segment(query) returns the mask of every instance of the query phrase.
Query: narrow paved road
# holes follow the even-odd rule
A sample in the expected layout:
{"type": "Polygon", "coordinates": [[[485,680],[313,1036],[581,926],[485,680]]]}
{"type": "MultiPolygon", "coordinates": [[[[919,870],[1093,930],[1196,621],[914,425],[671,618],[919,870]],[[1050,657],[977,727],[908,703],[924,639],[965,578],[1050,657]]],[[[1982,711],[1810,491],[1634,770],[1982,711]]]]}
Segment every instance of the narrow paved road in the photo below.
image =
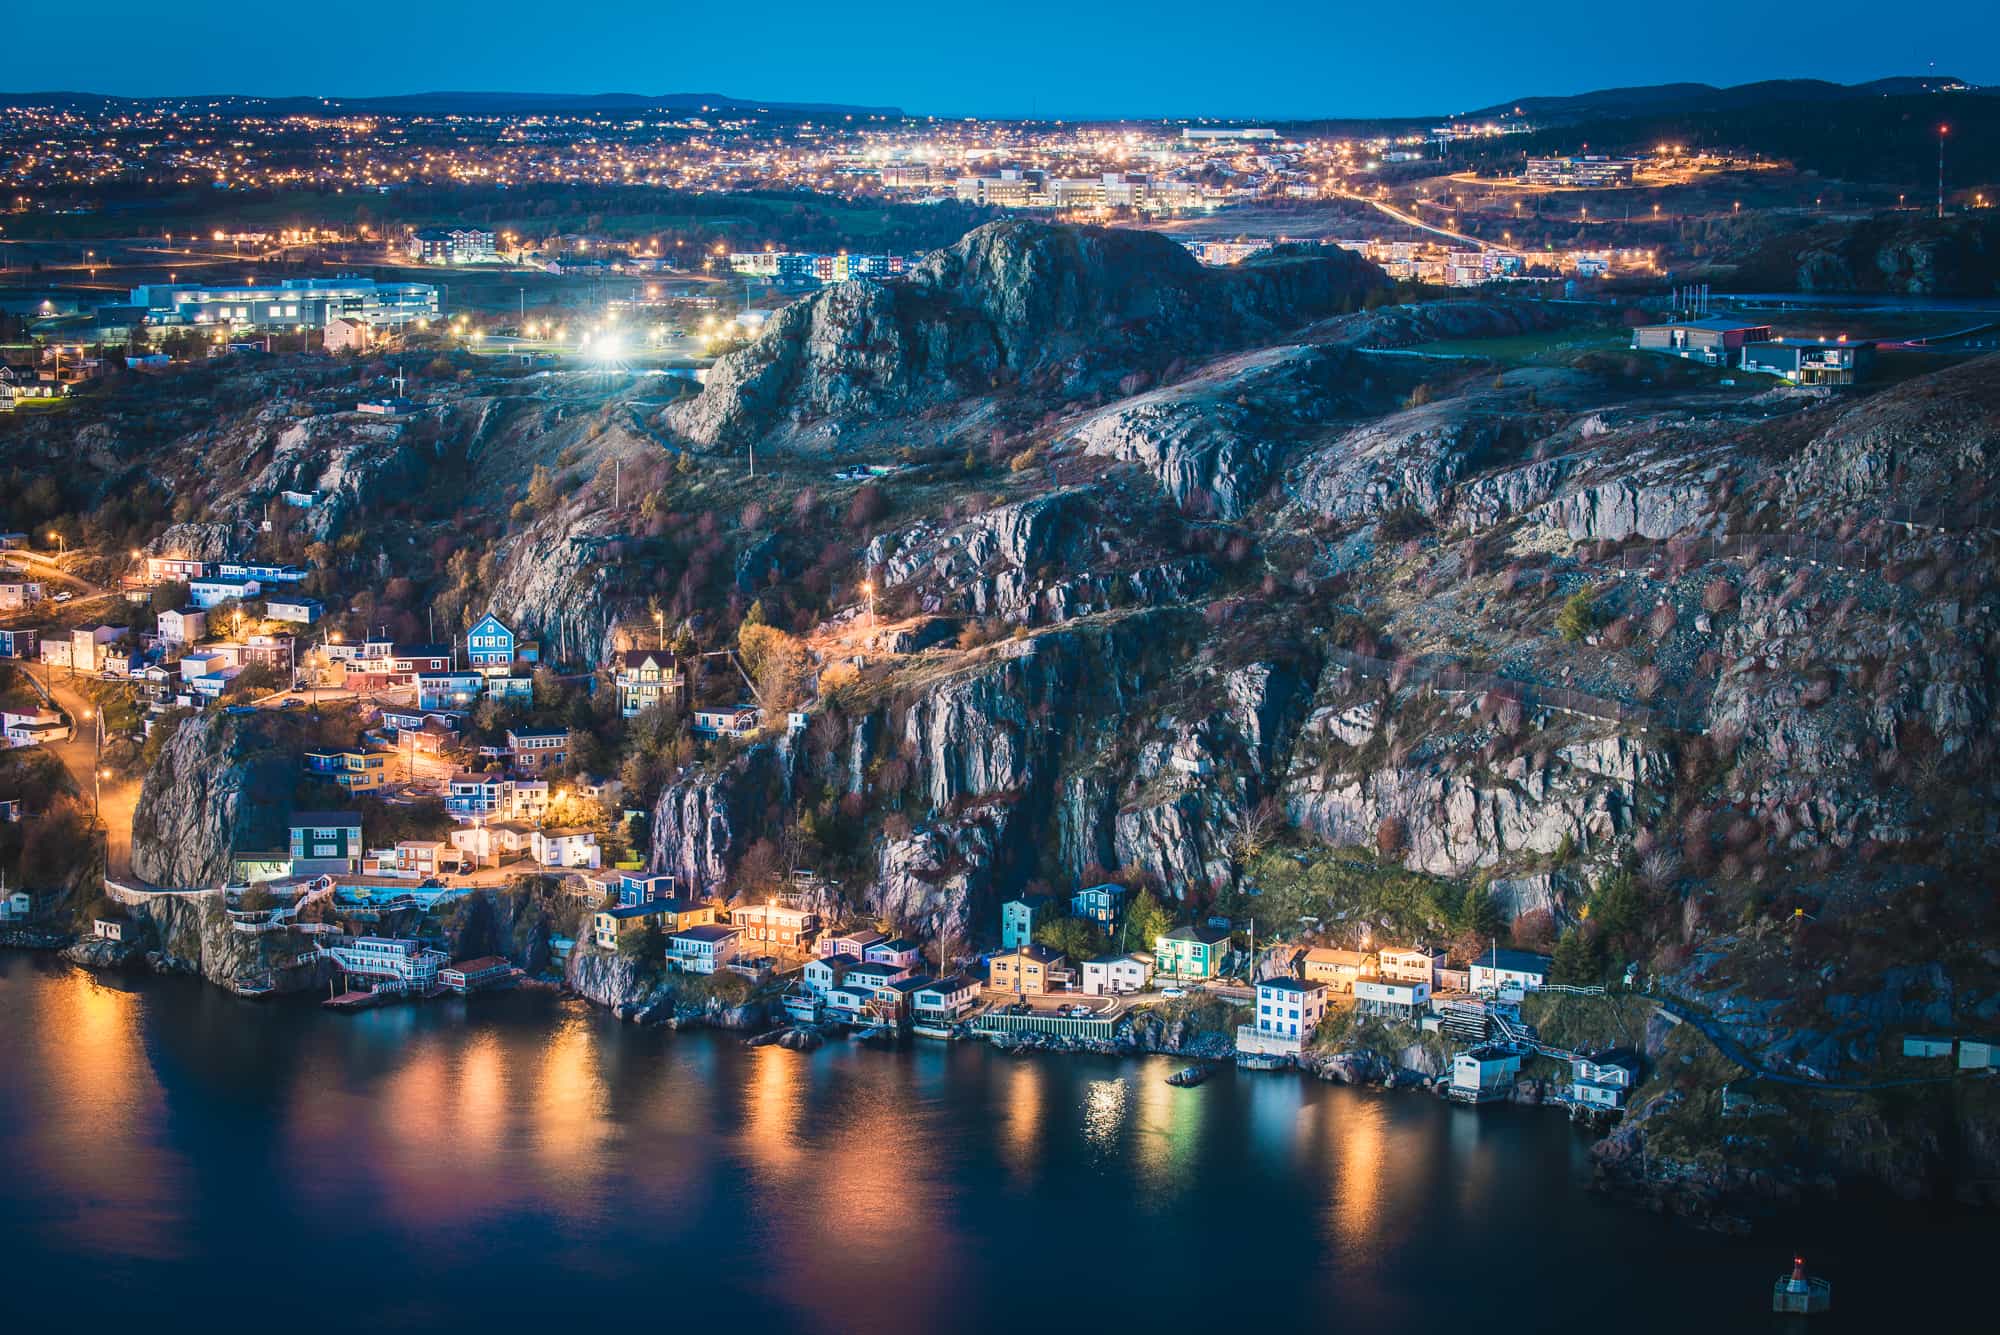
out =
{"type": "Polygon", "coordinates": [[[52,672],[49,684],[56,705],[69,715],[75,727],[72,738],[50,748],[67,770],[86,809],[96,798],[98,815],[106,830],[106,875],[120,879],[130,878],[132,820],[141,784],[135,779],[119,778],[99,779],[98,719],[93,705],[59,672],[52,672]]]}

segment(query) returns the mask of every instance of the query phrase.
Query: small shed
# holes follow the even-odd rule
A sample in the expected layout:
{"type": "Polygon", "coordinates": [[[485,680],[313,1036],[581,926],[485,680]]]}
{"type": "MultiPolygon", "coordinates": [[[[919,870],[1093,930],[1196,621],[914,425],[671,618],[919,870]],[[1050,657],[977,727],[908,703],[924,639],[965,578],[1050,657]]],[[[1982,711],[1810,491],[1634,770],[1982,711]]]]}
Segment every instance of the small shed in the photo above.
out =
{"type": "Polygon", "coordinates": [[[1906,1057],[1927,1058],[1950,1057],[1953,1051],[1954,1039],[1948,1036],[1920,1035],[1905,1035],[1902,1042],[1902,1055],[1906,1057]]]}

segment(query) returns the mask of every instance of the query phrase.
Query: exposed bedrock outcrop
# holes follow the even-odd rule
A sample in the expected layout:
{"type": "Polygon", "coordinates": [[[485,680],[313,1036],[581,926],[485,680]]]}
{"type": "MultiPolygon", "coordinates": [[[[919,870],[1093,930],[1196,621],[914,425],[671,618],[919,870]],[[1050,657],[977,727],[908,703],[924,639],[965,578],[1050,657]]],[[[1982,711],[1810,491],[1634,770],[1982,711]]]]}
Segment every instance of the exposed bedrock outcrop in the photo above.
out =
{"type": "Polygon", "coordinates": [[[1228,270],[1204,270],[1182,246],[1152,233],[1007,221],[988,224],[929,257],[899,280],[840,284],[780,311],[753,345],[718,362],[699,396],[666,410],[669,428],[701,448],[731,447],[781,427],[827,417],[852,427],[885,415],[976,395],[1050,372],[1062,394],[1088,393],[1139,367],[1220,350],[1325,316],[1386,279],[1369,263],[1339,249],[1284,250],[1228,270]]]}
{"type": "Polygon", "coordinates": [[[229,879],[231,856],[236,850],[267,851],[285,847],[287,806],[298,766],[294,723],[272,715],[248,716],[214,712],[182,719],[144,780],[132,822],[132,871],[145,883],[176,888],[217,886],[229,879]]]}

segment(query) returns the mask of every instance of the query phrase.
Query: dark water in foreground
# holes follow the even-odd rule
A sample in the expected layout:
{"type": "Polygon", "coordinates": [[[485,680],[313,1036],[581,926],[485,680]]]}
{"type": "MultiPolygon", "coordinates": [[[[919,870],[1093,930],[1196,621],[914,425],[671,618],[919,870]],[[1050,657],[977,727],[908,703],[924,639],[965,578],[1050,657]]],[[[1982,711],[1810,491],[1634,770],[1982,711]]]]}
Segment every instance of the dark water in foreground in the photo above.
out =
{"type": "Polygon", "coordinates": [[[1168,1059],[1008,1058],[979,1045],[926,1043],[894,1054],[839,1043],[807,1056],[711,1036],[639,1031],[575,1003],[523,993],[333,1017],[307,1004],[243,1003],[185,979],[104,983],[48,958],[0,951],[0,1330],[252,1330],[563,1329],[902,1332],[1232,1330],[1275,1320],[1300,1330],[1390,1329],[1769,1330],[1768,1287],[1796,1244],[1835,1280],[1836,1318],[1813,1329],[1856,1329],[1974,1306],[1994,1221],[1845,1204],[1740,1240],[1700,1234],[1586,1194],[1584,1144],[1558,1115],[1502,1108],[1477,1112],[1273,1075],[1225,1074],[1193,1091],[1167,1087],[1168,1059]]]}

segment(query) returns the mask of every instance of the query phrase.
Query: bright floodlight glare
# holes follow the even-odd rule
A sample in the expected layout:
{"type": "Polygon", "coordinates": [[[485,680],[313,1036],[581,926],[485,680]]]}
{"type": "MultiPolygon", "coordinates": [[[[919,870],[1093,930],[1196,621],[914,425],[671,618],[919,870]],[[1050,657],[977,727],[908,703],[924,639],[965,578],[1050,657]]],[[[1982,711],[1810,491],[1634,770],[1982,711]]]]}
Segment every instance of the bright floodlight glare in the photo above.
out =
{"type": "Polygon", "coordinates": [[[623,337],[615,332],[607,332],[599,337],[595,342],[593,354],[599,361],[616,361],[623,353],[623,337]]]}

